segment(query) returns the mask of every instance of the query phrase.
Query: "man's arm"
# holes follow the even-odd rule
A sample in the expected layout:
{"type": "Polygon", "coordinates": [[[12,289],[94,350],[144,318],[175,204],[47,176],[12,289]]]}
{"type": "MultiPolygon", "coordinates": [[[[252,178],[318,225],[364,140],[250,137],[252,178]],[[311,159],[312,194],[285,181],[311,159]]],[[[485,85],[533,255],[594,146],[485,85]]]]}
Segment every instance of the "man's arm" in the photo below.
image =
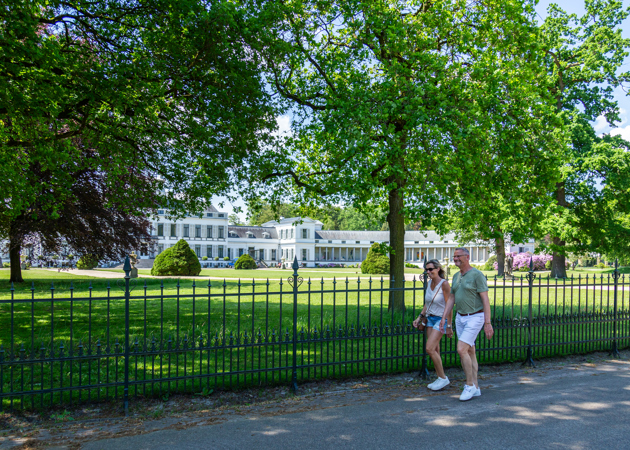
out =
{"type": "MultiPolygon", "coordinates": [[[[446,317],[450,317],[452,318],[452,311],[454,306],[455,298],[453,293],[451,292],[446,303],[444,313],[440,322],[439,328],[442,333],[444,333],[444,327],[445,319],[446,317]]],[[[451,327],[452,325],[452,319],[451,320],[451,327]]]]}
{"type": "Polygon", "coordinates": [[[492,339],[494,332],[493,328],[491,324],[491,310],[488,293],[487,291],[485,292],[480,292],[479,294],[482,300],[483,305],[484,317],[484,331],[487,339],[492,339]]]}

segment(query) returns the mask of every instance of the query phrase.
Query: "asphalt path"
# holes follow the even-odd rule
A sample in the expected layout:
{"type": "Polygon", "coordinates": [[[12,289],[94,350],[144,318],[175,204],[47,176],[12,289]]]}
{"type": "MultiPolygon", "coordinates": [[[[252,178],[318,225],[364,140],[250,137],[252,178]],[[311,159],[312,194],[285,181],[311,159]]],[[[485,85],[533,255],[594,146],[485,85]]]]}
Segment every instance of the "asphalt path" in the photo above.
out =
{"type": "Polygon", "coordinates": [[[95,449],[240,449],[248,448],[299,449],[341,448],[346,449],[377,449],[426,448],[430,449],[523,448],[567,448],[576,449],[599,448],[630,448],[630,362],[614,361],[602,365],[560,369],[531,374],[497,375],[482,381],[482,396],[465,403],[458,401],[459,386],[452,386],[438,395],[430,395],[425,388],[403,390],[398,395],[364,392],[344,395],[335,401],[320,402],[311,408],[267,414],[249,414],[230,416],[209,425],[179,426],[138,435],[87,442],[80,448],[95,449]]]}

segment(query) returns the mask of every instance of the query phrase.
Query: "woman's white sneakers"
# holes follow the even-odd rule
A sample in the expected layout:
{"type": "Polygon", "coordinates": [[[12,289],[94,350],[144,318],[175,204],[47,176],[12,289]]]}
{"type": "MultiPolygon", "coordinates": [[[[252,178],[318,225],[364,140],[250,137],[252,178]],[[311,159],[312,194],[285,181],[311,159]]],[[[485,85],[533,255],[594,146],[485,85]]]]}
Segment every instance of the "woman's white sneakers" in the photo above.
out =
{"type": "Polygon", "coordinates": [[[480,388],[474,386],[464,385],[464,388],[461,395],[460,396],[459,400],[462,401],[467,401],[474,397],[478,397],[482,395],[481,394],[480,388]]]}
{"type": "Polygon", "coordinates": [[[438,379],[432,383],[427,386],[430,389],[434,391],[438,391],[444,388],[450,384],[448,377],[442,378],[438,377],[438,379]]]}

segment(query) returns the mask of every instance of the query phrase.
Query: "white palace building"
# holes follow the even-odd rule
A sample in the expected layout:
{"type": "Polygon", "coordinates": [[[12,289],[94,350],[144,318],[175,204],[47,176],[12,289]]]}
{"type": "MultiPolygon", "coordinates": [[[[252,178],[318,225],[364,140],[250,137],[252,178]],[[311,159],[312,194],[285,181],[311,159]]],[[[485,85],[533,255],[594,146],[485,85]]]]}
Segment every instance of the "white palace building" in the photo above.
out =
{"type": "MultiPolygon", "coordinates": [[[[202,261],[202,267],[221,265],[224,258],[234,259],[246,253],[269,266],[293,262],[294,255],[306,268],[326,264],[354,264],[364,260],[372,243],[389,242],[389,231],[346,231],[322,230],[323,223],[309,218],[282,218],[278,221],[270,221],[259,226],[228,226],[228,214],[211,207],[200,216],[189,217],[174,221],[168,219],[164,210],[158,210],[158,217],[152,224],[153,249],[146,248],[141,251],[141,258],[152,258],[181,239],[186,240],[192,249],[202,261]]],[[[454,239],[454,235],[440,236],[432,231],[406,231],[405,236],[405,258],[407,262],[420,264],[426,255],[428,259],[451,259],[455,248],[460,246],[454,239]]],[[[470,251],[472,263],[484,263],[492,253],[487,242],[465,245],[470,251]]],[[[523,251],[533,251],[533,242],[519,249],[523,251]]]]}
{"type": "MultiPolygon", "coordinates": [[[[169,219],[166,210],[158,210],[158,217],[152,220],[151,231],[152,238],[150,243],[142,245],[138,252],[140,259],[151,260],[165,249],[173,246],[180,239],[185,239],[201,261],[202,267],[222,267],[226,265],[225,259],[232,260],[246,253],[250,255],[261,264],[273,266],[283,263],[290,265],[295,255],[305,267],[315,267],[330,264],[355,264],[364,260],[372,243],[389,242],[389,231],[352,231],[322,230],[323,223],[309,218],[282,218],[278,221],[270,221],[260,226],[233,226],[228,224],[228,214],[211,207],[200,216],[191,216],[174,221],[169,219]]],[[[405,262],[421,265],[426,254],[427,259],[451,260],[455,248],[461,246],[452,234],[441,236],[432,231],[405,231],[405,262]]],[[[492,255],[492,249],[487,241],[463,245],[470,250],[472,264],[482,264],[492,255]]],[[[534,240],[519,246],[508,244],[505,251],[520,252],[534,252],[534,240]]],[[[6,242],[0,242],[0,258],[7,262],[6,242]]],[[[143,267],[150,267],[153,261],[145,261],[143,267]]]]}

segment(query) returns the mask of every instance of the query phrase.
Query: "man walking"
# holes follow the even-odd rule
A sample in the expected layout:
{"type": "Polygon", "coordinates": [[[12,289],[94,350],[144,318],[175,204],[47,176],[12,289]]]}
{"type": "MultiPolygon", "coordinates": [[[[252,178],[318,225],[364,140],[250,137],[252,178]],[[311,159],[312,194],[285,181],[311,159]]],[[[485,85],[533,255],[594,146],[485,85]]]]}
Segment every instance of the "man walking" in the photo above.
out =
{"type": "Polygon", "coordinates": [[[460,401],[466,401],[481,394],[477,379],[478,367],[475,351],[475,339],[483,327],[487,339],[491,339],[494,333],[491,323],[491,312],[488,294],[488,289],[485,277],[479,270],[472,267],[469,262],[470,256],[469,251],[464,248],[456,248],[452,259],[461,272],[455,274],[452,281],[451,292],[447,301],[444,315],[440,324],[440,330],[444,333],[444,317],[449,317],[455,304],[457,304],[456,328],[458,339],[457,349],[466,378],[466,384],[460,397],[460,401]]]}

